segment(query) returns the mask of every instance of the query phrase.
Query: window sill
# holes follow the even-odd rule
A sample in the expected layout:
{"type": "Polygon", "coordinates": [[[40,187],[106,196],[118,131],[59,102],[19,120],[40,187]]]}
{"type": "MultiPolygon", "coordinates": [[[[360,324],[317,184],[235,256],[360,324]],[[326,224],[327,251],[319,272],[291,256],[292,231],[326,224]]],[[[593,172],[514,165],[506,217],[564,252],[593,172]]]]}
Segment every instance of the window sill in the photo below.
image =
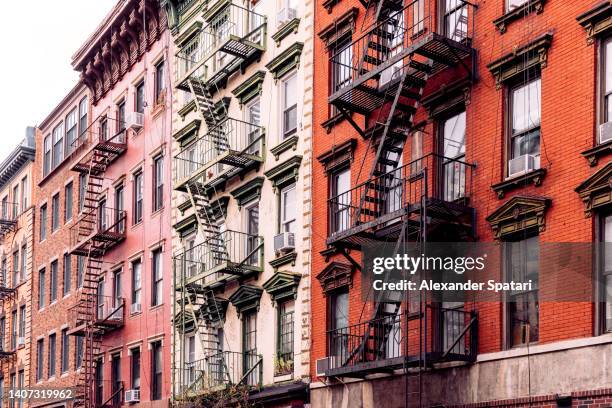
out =
{"type": "Polygon", "coordinates": [[[275,373],[273,381],[274,383],[278,383],[285,382],[293,380],[294,376],[293,373],[289,373],[291,374],[277,375],[275,373]]]}
{"type": "Polygon", "coordinates": [[[296,133],[284,139],[282,142],[281,142],[275,146],[270,149],[271,153],[275,156],[275,160],[278,161],[281,154],[282,153],[290,149],[296,151],[299,138],[296,133]]]}
{"type": "Polygon", "coordinates": [[[278,28],[278,29],[271,37],[275,42],[277,47],[280,47],[281,41],[292,33],[297,34],[299,26],[300,20],[299,18],[294,18],[288,21],[278,28]]]}
{"type": "Polygon", "coordinates": [[[163,213],[164,208],[163,204],[161,207],[157,209],[152,211],[151,217],[153,217],[158,215],[162,213],[163,213]]]}
{"type": "Polygon", "coordinates": [[[150,312],[154,312],[163,308],[164,304],[165,303],[161,303],[153,306],[150,306],[149,309],[150,312]]]}
{"type": "Polygon", "coordinates": [[[297,252],[296,253],[295,250],[292,251],[280,256],[278,256],[274,259],[269,261],[269,263],[276,271],[280,266],[285,265],[290,263],[293,266],[295,266],[297,256],[297,252]]]}
{"type": "Polygon", "coordinates": [[[492,185],[491,187],[494,192],[496,192],[499,199],[503,199],[508,191],[518,188],[524,187],[530,184],[532,184],[537,187],[540,186],[546,174],[546,168],[541,168],[525,174],[505,180],[499,183],[492,185]]]}
{"type": "Polygon", "coordinates": [[[493,23],[499,31],[502,34],[506,32],[507,26],[511,22],[522,18],[535,11],[536,15],[542,13],[545,1],[546,0],[528,0],[527,2],[516,8],[507,12],[503,15],[493,21],[493,23]]]}
{"type": "Polygon", "coordinates": [[[598,145],[592,148],[585,151],[581,152],[581,154],[588,162],[591,167],[593,167],[597,165],[600,158],[608,155],[612,153],[612,140],[602,144],[598,144],[598,145]]]}
{"type": "Polygon", "coordinates": [[[143,224],[143,221],[141,220],[131,226],[132,229],[135,229],[143,224]]]}

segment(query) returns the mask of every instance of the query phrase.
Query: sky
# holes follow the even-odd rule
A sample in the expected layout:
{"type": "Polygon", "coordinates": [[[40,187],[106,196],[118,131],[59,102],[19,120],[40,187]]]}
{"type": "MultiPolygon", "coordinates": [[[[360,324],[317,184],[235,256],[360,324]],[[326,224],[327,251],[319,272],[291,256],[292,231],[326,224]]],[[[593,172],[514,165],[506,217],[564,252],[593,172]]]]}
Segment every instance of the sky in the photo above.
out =
{"type": "Polygon", "coordinates": [[[25,136],[25,126],[35,126],[43,120],[77,82],[79,75],[70,65],[72,55],[95,29],[117,0],[64,0],[58,1],[33,0],[26,2],[3,2],[3,15],[7,16],[0,25],[0,48],[3,54],[0,66],[1,89],[0,108],[0,162],[10,153],[25,136]]]}

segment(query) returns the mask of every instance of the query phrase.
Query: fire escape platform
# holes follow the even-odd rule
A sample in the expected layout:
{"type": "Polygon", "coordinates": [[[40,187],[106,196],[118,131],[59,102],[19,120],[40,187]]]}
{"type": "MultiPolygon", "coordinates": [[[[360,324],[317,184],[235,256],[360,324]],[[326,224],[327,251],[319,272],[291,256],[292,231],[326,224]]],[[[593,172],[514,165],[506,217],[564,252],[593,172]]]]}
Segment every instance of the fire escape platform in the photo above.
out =
{"type": "Polygon", "coordinates": [[[15,288],[8,287],[3,284],[4,285],[0,285],[0,300],[3,300],[11,297],[14,296],[15,292],[16,292],[15,288]]]}
{"type": "Polygon", "coordinates": [[[104,154],[109,160],[108,164],[110,164],[122,155],[127,149],[127,142],[123,142],[111,141],[115,139],[120,139],[120,136],[123,135],[123,140],[127,139],[125,135],[125,129],[109,140],[99,140],[90,148],[88,152],[84,155],[72,166],[71,170],[81,173],[89,173],[91,167],[92,174],[96,175],[104,172],[109,165],[97,165],[91,166],[91,162],[94,156],[94,150],[104,154]]]}
{"type": "Polygon", "coordinates": [[[4,218],[0,218],[0,236],[4,236],[6,233],[14,231],[16,229],[17,221],[14,219],[7,218],[3,217],[4,218]]]}
{"type": "Polygon", "coordinates": [[[74,255],[87,256],[91,247],[91,255],[94,257],[101,256],[103,252],[111,249],[122,242],[126,237],[125,232],[120,232],[108,230],[106,231],[101,231],[95,232],[74,247],[71,252],[74,255]]]}

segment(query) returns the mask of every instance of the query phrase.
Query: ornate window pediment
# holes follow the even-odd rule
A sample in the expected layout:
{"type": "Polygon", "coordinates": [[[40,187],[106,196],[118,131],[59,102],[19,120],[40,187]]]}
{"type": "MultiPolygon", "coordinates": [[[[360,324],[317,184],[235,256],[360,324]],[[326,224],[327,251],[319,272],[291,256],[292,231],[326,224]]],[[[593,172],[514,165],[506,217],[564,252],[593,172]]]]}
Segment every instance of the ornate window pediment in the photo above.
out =
{"type": "Polygon", "coordinates": [[[179,130],[173,134],[173,138],[183,146],[184,146],[197,137],[200,127],[201,123],[201,119],[194,119],[188,123],[179,130]]]}
{"type": "Polygon", "coordinates": [[[300,42],[296,42],[285,50],[280,54],[269,62],[266,67],[272,74],[275,81],[299,66],[302,51],[304,43],[300,42]]]}
{"type": "Polygon", "coordinates": [[[263,83],[265,78],[266,72],[262,70],[259,70],[252,75],[242,83],[232,90],[232,94],[237,98],[241,106],[247,103],[254,98],[261,95],[263,87],[263,83]]]}
{"type": "Polygon", "coordinates": [[[578,23],[586,30],[587,36],[587,44],[592,45],[596,37],[606,35],[610,33],[612,28],[612,4],[608,1],[599,4],[577,17],[578,23]]]}
{"type": "Polygon", "coordinates": [[[603,207],[612,205],[612,162],[610,162],[579,185],[575,190],[577,192],[584,203],[585,207],[585,216],[590,217],[593,211],[603,207]]]}
{"type": "Polygon", "coordinates": [[[271,181],[275,190],[286,186],[293,183],[297,182],[302,156],[293,156],[293,157],[265,172],[265,176],[271,181]]]}
{"type": "Polygon", "coordinates": [[[545,213],[551,203],[550,199],[544,197],[532,196],[515,196],[509,200],[487,217],[486,220],[490,223],[496,239],[501,239],[508,238],[518,233],[533,231],[541,232],[545,230],[545,213]]]}
{"type": "Polygon", "coordinates": [[[315,277],[319,280],[325,294],[336,289],[352,285],[352,276],[354,271],[354,267],[348,264],[337,262],[332,262],[327,266],[315,277]]]}
{"type": "Polygon", "coordinates": [[[229,302],[229,300],[210,295],[206,297],[205,303],[200,306],[199,313],[200,317],[208,324],[213,324],[225,320],[226,313],[229,302]]]}
{"type": "Polygon", "coordinates": [[[264,177],[257,177],[243,185],[230,192],[230,193],[238,203],[238,206],[241,207],[245,204],[253,200],[259,200],[261,193],[262,188],[264,181],[264,177]]]}
{"type": "Polygon", "coordinates": [[[252,285],[241,285],[236,292],[235,292],[230,296],[229,301],[233,304],[237,311],[239,316],[245,312],[256,311],[259,309],[259,305],[263,289],[252,285]]]}
{"type": "Polygon", "coordinates": [[[350,36],[355,30],[356,21],[359,13],[359,9],[355,7],[352,7],[329,24],[318,33],[319,38],[324,42],[327,48],[334,45],[339,39],[345,38],[345,36],[350,36]]]}
{"type": "Polygon", "coordinates": [[[338,145],[334,145],[331,149],[317,157],[317,159],[323,166],[325,171],[328,173],[339,167],[344,165],[349,162],[352,162],[354,157],[354,152],[357,142],[356,138],[352,138],[338,145]]]}
{"type": "Polygon", "coordinates": [[[195,214],[192,214],[173,225],[174,230],[178,233],[181,238],[189,235],[197,231],[197,219],[195,214]]]}
{"type": "Polygon", "coordinates": [[[283,301],[297,298],[297,293],[299,282],[301,278],[301,275],[297,273],[283,272],[277,272],[262,285],[264,289],[272,298],[273,302],[277,303],[283,301]]]}
{"type": "Polygon", "coordinates": [[[495,78],[497,89],[500,89],[503,83],[515,78],[527,71],[533,68],[545,68],[547,64],[547,56],[548,50],[552,42],[553,33],[545,33],[529,43],[518,48],[487,65],[487,67],[495,78]]]}

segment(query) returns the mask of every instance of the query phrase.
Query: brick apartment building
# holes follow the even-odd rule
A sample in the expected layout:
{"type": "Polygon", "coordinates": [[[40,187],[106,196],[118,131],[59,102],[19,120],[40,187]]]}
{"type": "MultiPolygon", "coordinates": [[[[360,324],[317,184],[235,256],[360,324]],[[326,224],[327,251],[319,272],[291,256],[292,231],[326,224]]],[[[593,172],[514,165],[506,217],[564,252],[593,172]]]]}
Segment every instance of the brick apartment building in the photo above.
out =
{"type": "MultiPolygon", "coordinates": [[[[28,127],[23,141],[0,163],[0,254],[0,297],[1,301],[0,324],[0,386],[4,398],[4,389],[28,387],[32,384],[30,374],[32,368],[30,355],[31,335],[30,317],[32,312],[31,281],[33,269],[33,250],[35,222],[33,188],[33,165],[35,150],[34,128],[28,127]]],[[[11,407],[29,406],[25,400],[13,400],[11,407]]]]}
{"type": "MultiPolygon", "coordinates": [[[[610,242],[611,177],[609,107],[612,5],[607,1],[562,2],[535,0],[476,1],[326,1],[316,4],[315,39],[314,132],[313,197],[328,197],[328,206],[320,201],[313,206],[313,227],[311,397],[313,406],[390,407],[413,406],[610,406],[612,391],[609,359],[612,355],[610,275],[605,266],[609,250],[586,252],[589,273],[598,278],[585,289],[589,297],[572,302],[538,301],[538,292],[549,290],[544,283],[533,292],[512,293],[512,302],[474,302],[433,304],[417,297],[414,302],[386,303],[362,300],[360,265],[363,246],[374,241],[404,242],[467,241],[507,243],[499,267],[525,276],[543,277],[552,272],[538,250],[553,242],[610,242]]],[[[560,276],[557,282],[572,287],[571,276],[560,276]]]]}

